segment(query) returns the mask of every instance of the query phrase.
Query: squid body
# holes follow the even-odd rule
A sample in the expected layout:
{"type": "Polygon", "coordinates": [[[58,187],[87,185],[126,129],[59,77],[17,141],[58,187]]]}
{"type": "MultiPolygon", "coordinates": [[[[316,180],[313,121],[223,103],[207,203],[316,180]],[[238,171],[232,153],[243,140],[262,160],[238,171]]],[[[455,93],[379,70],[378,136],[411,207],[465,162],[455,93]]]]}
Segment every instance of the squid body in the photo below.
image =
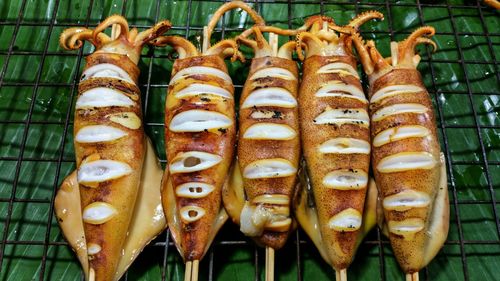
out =
{"type": "Polygon", "coordinates": [[[77,170],[65,179],[57,194],[55,202],[55,212],[64,235],[79,257],[87,280],[118,280],[146,244],[165,228],[166,224],[160,203],[161,170],[151,146],[146,140],[142,124],[141,101],[140,92],[137,84],[139,72],[137,65],[142,46],[170,28],[170,23],[166,21],[160,22],[152,28],[140,33],[135,28],[130,30],[126,20],[120,16],[110,16],[93,30],[82,28],[70,28],[61,33],[60,44],[67,49],[76,49],[82,47],[84,40],[88,40],[96,47],[96,51],[87,57],[87,62],[78,87],[78,95],[75,107],[74,130],[74,141],[77,170]],[[102,31],[113,24],[113,33],[111,37],[105,35],[102,31]]]}
{"type": "Polygon", "coordinates": [[[389,238],[396,257],[404,272],[413,280],[420,269],[427,265],[437,253],[446,239],[449,226],[449,211],[446,169],[443,155],[440,150],[433,109],[429,95],[416,68],[421,58],[415,52],[415,47],[422,43],[436,47],[435,43],[429,39],[434,33],[434,28],[426,26],[416,30],[403,41],[391,43],[391,56],[384,59],[376,49],[373,41],[364,42],[358,34],[354,31],[353,42],[358,52],[365,71],[369,78],[370,86],[369,90],[372,146],[372,163],[373,171],[379,191],[380,201],[384,222],[380,222],[389,238]]]}
{"type": "MultiPolygon", "coordinates": [[[[352,261],[359,240],[367,228],[363,221],[365,198],[369,181],[370,148],[370,123],[368,109],[368,101],[364,94],[357,68],[357,62],[351,50],[351,37],[343,34],[339,36],[332,28],[338,28],[329,17],[315,16],[307,20],[303,31],[297,35],[297,46],[299,58],[303,58],[302,48],[305,47],[306,56],[303,66],[303,75],[299,92],[300,118],[302,145],[305,163],[303,171],[308,176],[302,176],[302,190],[296,204],[296,214],[298,221],[313,241],[326,261],[336,270],[337,279],[345,280],[346,270],[352,261]],[[311,190],[309,196],[308,185],[311,190]]],[[[357,16],[348,24],[352,28],[356,28],[368,20],[383,17],[379,12],[367,12],[357,16]]],[[[370,227],[374,225],[374,220],[370,220],[370,227]]]]}

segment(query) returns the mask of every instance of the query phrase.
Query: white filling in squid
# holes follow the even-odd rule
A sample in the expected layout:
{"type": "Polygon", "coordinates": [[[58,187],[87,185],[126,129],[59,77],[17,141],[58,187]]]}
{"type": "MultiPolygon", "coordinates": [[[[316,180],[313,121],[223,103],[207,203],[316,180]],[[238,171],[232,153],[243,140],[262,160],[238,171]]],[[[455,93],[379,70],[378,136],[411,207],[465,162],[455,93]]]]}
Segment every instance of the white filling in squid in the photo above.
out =
{"type": "Polygon", "coordinates": [[[362,90],[352,85],[346,84],[341,81],[332,81],[323,85],[315,94],[316,97],[338,97],[354,99],[358,100],[364,103],[367,103],[367,100],[362,90]]]}
{"type": "Polygon", "coordinates": [[[350,124],[357,124],[364,127],[368,127],[369,121],[369,117],[367,112],[363,109],[327,109],[322,113],[315,118],[313,122],[316,124],[331,124],[335,125],[350,124]]]}
{"type": "Polygon", "coordinates": [[[202,208],[197,206],[186,206],[184,207],[183,207],[179,210],[180,216],[183,221],[187,223],[190,223],[198,220],[202,218],[206,213],[205,209],[202,208]]]}
{"type": "Polygon", "coordinates": [[[93,125],[89,126],[86,126],[80,129],[75,136],[75,140],[80,143],[87,143],[106,142],[113,141],[121,138],[127,135],[127,132],[111,126],[101,125],[93,125]]]}
{"type": "Polygon", "coordinates": [[[175,97],[178,99],[195,96],[202,94],[206,94],[218,96],[227,99],[233,99],[233,97],[231,93],[225,89],[214,85],[194,83],[179,91],[174,93],[175,97]]]}
{"type": "Polygon", "coordinates": [[[200,132],[205,130],[218,129],[222,129],[230,127],[232,125],[233,121],[222,113],[214,112],[203,110],[189,110],[180,113],[174,116],[170,122],[169,129],[173,132],[200,132]]]}
{"type": "Polygon", "coordinates": [[[240,108],[248,108],[256,106],[274,106],[288,108],[293,108],[297,106],[297,102],[291,93],[286,90],[282,88],[274,87],[264,88],[253,91],[245,100],[240,108]]]}
{"type": "Polygon", "coordinates": [[[81,81],[83,81],[92,78],[111,78],[123,80],[133,84],[135,83],[130,76],[125,70],[121,68],[116,65],[108,63],[103,63],[94,65],[85,70],[82,75],[81,81]]]}
{"type": "Polygon", "coordinates": [[[95,202],[90,204],[85,207],[82,213],[82,218],[84,222],[91,224],[96,224],[94,225],[102,224],[108,221],[114,217],[118,212],[115,207],[110,204],[103,202],[95,202]]]}
{"type": "Polygon", "coordinates": [[[198,182],[189,182],[179,185],[176,189],[176,194],[178,197],[189,198],[202,198],[208,196],[215,188],[214,186],[209,184],[198,182]]]}
{"type": "Polygon", "coordinates": [[[279,78],[287,80],[297,80],[297,79],[293,74],[293,73],[286,69],[282,68],[274,67],[269,67],[271,68],[267,68],[261,69],[257,71],[248,79],[253,80],[260,78],[270,77],[275,78],[279,78]]]}
{"type": "Polygon", "coordinates": [[[87,249],[88,255],[94,255],[100,252],[102,249],[100,245],[93,243],[87,243],[87,249]]]}
{"type": "Polygon", "coordinates": [[[287,196],[282,194],[264,194],[254,198],[251,203],[258,204],[264,204],[283,205],[288,205],[291,199],[287,196]]]}
{"type": "Polygon", "coordinates": [[[366,141],[353,138],[335,138],[325,142],[320,145],[318,149],[320,153],[324,153],[325,154],[329,153],[348,154],[370,154],[370,144],[366,141]]]}
{"type": "Polygon", "coordinates": [[[388,228],[390,232],[396,234],[405,236],[408,235],[412,235],[424,229],[424,225],[425,225],[423,220],[418,218],[411,218],[401,221],[388,221],[388,228]]]}
{"type": "Polygon", "coordinates": [[[433,155],[427,152],[404,152],[391,155],[381,159],[377,166],[377,170],[382,173],[386,173],[399,172],[411,170],[422,169],[431,169],[435,166],[437,162],[433,155]]]}
{"type": "Polygon", "coordinates": [[[422,88],[414,85],[392,85],[383,88],[377,91],[370,99],[370,103],[375,103],[385,98],[400,94],[404,94],[408,93],[413,94],[424,91],[426,90],[422,88]]]}
{"type": "Polygon", "coordinates": [[[419,114],[426,113],[429,109],[423,105],[419,104],[411,103],[407,103],[405,104],[396,104],[387,106],[382,108],[375,112],[372,116],[372,121],[380,121],[390,116],[400,114],[408,113],[419,114]]]}
{"type": "Polygon", "coordinates": [[[340,190],[358,190],[366,188],[368,181],[368,174],[364,171],[360,169],[350,169],[352,170],[345,169],[341,169],[328,173],[323,179],[323,184],[328,187],[333,189],[340,190]]]}
{"type": "Polygon", "coordinates": [[[374,147],[379,147],[385,144],[396,141],[409,138],[421,137],[425,137],[430,135],[430,131],[425,127],[417,125],[408,125],[406,126],[401,126],[387,129],[383,131],[376,135],[372,142],[374,147]]]}
{"type": "Polygon", "coordinates": [[[88,183],[97,183],[119,178],[126,175],[132,173],[132,168],[126,163],[118,161],[108,160],[95,160],[97,161],[87,162],[83,163],[79,168],[77,177],[79,183],[83,184],[88,183]]]}
{"type": "Polygon", "coordinates": [[[297,134],[296,131],[287,125],[270,123],[257,123],[247,128],[243,136],[244,139],[265,140],[289,140],[295,138],[297,134]]]}
{"type": "Polygon", "coordinates": [[[184,79],[186,77],[193,75],[208,75],[217,77],[222,79],[232,84],[232,81],[229,75],[223,71],[219,69],[211,67],[201,66],[191,66],[193,67],[188,67],[183,69],[179,71],[172,77],[170,81],[170,85],[172,85],[177,81],[180,79],[184,79]]]}
{"type": "Polygon", "coordinates": [[[89,90],[82,93],[77,99],[75,108],[80,109],[98,107],[109,107],[113,106],[128,107],[134,106],[136,103],[124,94],[119,91],[108,88],[99,87],[97,88],[93,88],[89,90]]]}
{"type": "Polygon", "coordinates": [[[401,211],[405,211],[414,208],[418,208],[427,207],[430,203],[430,199],[429,195],[423,192],[416,191],[408,189],[410,190],[405,190],[390,196],[384,198],[383,205],[384,209],[388,210],[401,211]]]}
{"type": "Polygon", "coordinates": [[[188,151],[190,152],[181,153],[174,158],[171,163],[169,169],[172,174],[181,173],[186,173],[204,170],[214,166],[221,162],[223,158],[218,155],[199,151],[188,151]]]}
{"type": "Polygon", "coordinates": [[[298,171],[288,160],[279,158],[275,158],[273,159],[268,159],[258,160],[251,163],[246,166],[243,172],[243,176],[248,179],[271,178],[285,177],[293,175],[298,171]]]}
{"type": "Polygon", "coordinates": [[[360,212],[352,208],[349,208],[342,211],[335,215],[329,220],[328,225],[332,230],[339,231],[350,232],[355,231],[359,229],[361,225],[362,219],[360,212]]]}
{"type": "Polygon", "coordinates": [[[335,62],[322,66],[317,72],[318,74],[335,73],[343,74],[346,75],[350,75],[354,76],[359,79],[359,76],[356,70],[350,65],[346,63],[339,62],[335,62]]]}

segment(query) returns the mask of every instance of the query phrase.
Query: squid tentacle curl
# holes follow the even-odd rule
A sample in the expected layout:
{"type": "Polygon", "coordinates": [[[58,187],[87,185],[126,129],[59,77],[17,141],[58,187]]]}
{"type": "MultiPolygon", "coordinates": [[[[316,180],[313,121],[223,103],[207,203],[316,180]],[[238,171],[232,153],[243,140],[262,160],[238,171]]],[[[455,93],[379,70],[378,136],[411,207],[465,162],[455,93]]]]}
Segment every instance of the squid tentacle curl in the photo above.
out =
{"type": "Polygon", "coordinates": [[[288,42],[281,46],[274,54],[273,47],[269,43],[264,37],[262,33],[265,32],[276,35],[291,36],[296,36],[299,31],[297,30],[293,30],[283,29],[275,27],[269,26],[262,26],[256,25],[251,28],[245,31],[237,37],[237,41],[239,41],[248,46],[252,48],[255,54],[254,57],[256,58],[268,56],[275,56],[283,58],[291,59],[292,53],[295,48],[295,42],[288,42]],[[248,38],[252,33],[254,36],[254,40],[248,38]]]}
{"type": "Polygon", "coordinates": [[[73,50],[81,48],[84,40],[88,41],[95,46],[97,52],[122,54],[128,56],[134,63],[138,62],[141,50],[144,44],[150,43],[150,42],[164,33],[171,27],[171,23],[167,20],[159,22],[154,26],[144,31],[139,33],[136,28],[130,30],[126,19],[119,15],[114,15],[107,18],[98,25],[94,30],[86,28],[71,28],[64,30],[60,36],[60,44],[64,49],[73,50]],[[108,36],[103,31],[112,25],[112,37],[108,36]]]}
{"type": "Polygon", "coordinates": [[[203,43],[204,49],[208,49],[211,44],[210,42],[212,33],[215,27],[222,16],[227,12],[238,8],[243,10],[248,13],[248,14],[252,19],[256,25],[265,25],[264,19],[254,10],[248,6],[248,5],[241,1],[233,1],[225,4],[220,7],[215,13],[207,25],[206,30],[204,35],[204,39],[203,43]]]}
{"type": "Polygon", "coordinates": [[[342,32],[350,33],[351,35],[352,41],[356,48],[364,69],[364,70],[368,76],[377,71],[380,76],[394,68],[416,68],[420,60],[420,56],[416,53],[416,46],[420,44],[426,44],[432,46],[432,50],[434,53],[437,49],[436,43],[429,38],[435,34],[435,29],[430,26],[424,26],[417,29],[413,32],[404,40],[398,43],[394,42],[391,43],[391,56],[386,58],[383,57],[375,47],[375,43],[371,40],[365,42],[356,30],[352,29],[343,29],[342,32]]]}
{"type": "Polygon", "coordinates": [[[183,38],[176,36],[170,36],[160,37],[152,42],[151,45],[160,46],[171,45],[178,53],[180,59],[203,55],[209,56],[210,55],[220,55],[224,58],[231,57],[232,62],[239,60],[243,62],[245,61],[243,54],[239,50],[237,42],[231,39],[222,40],[212,46],[210,43],[212,33],[217,23],[223,14],[231,10],[239,8],[247,12],[258,26],[264,24],[264,20],[253,10],[243,2],[239,1],[234,1],[225,4],[217,10],[208,24],[204,27],[203,36],[202,50],[200,51],[189,41],[183,38]]]}

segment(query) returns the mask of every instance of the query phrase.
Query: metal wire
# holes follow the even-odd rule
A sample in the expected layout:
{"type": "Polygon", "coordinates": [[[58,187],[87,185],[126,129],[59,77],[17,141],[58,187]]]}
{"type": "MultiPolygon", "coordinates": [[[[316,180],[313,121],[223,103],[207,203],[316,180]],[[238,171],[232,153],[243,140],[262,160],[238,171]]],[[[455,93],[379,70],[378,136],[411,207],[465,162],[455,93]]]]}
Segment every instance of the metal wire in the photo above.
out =
{"type": "MultiPolygon", "coordinates": [[[[437,35],[448,35],[453,36],[457,45],[459,55],[459,59],[432,59],[430,48],[426,47],[426,56],[421,63],[428,65],[432,79],[428,89],[435,101],[438,122],[444,145],[443,150],[446,156],[452,207],[458,234],[458,240],[448,240],[444,245],[459,245],[464,280],[470,280],[466,245],[500,245],[500,223],[494,186],[490,167],[500,165],[499,159],[493,160],[487,158],[487,153],[481,132],[485,129],[500,129],[500,125],[480,125],[477,109],[473,101],[473,95],[498,96],[498,91],[475,93],[471,84],[471,80],[467,71],[467,66],[475,64],[493,66],[497,83],[500,84],[499,64],[494,48],[492,37],[500,37],[500,33],[488,30],[481,2],[477,1],[475,5],[459,5],[448,3],[422,3],[418,0],[414,3],[395,3],[387,0],[383,2],[354,2],[346,1],[334,3],[339,6],[354,7],[356,14],[364,7],[377,8],[385,8],[389,31],[372,31],[375,35],[388,35],[392,41],[396,35],[409,33],[396,31],[393,24],[392,12],[394,8],[401,7],[417,10],[420,25],[426,24],[423,8],[445,8],[451,22],[452,32],[437,31],[437,35]],[[491,205],[498,240],[475,240],[465,239],[460,205],[491,205]],[[453,167],[461,165],[474,165],[483,168],[490,199],[480,200],[471,200],[459,199],[453,167]],[[481,159],[478,161],[453,160],[450,149],[450,140],[446,129],[473,129],[479,141],[481,159]],[[471,109],[474,124],[446,124],[444,114],[443,104],[438,97],[444,94],[463,95],[471,109]],[[460,65],[464,75],[466,89],[461,91],[451,91],[440,89],[436,82],[437,72],[436,65],[452,63],[460,65]],[[466,59],[459,38],[464,35],[485,37],[491,60],[466,59]],[[477,11],[484,31],[466,32],[459,30],[454,12],[456,8],[477,11]]],[[[67,88],[71,105],[79,82],[77,70],[73,75],[71,83],[63,83],[41,82],[42,72],[46,58],[50,56],[62,56],[77,57],[75,69],[80,69],[82,58],[87,54],[81,48],[77,54],[49,51],[49,39],[45,44],[42,51],[19,51],[14,48],[17,36],[21,27],[41,26],[48,28],[48,38],[52,37],[54,28],[64,28],[83,24],[79,23],[56,21],[60,0],[55,0],[51,18],[48,22],[25,21],[23,17],[27,6],[27,0],[23,0],[16,20],[0,20],[0,27],[13,27],[12,38],[6,51],[0,51],[0,55],[5,57],[4,64],[0,71],[0,87],[32,87],[31,102],[28,109],[26,120],[0,120],[0,125],[6,124],[23,126],[23,132],[18,156],[0,157],[1,162],[15,162],[15,171],[9,198],[0,198],[0,203],[8,204],[0,247],[0,270],[3,266],[7,245],[38,245],[43,247],[38,279],[47,281],[46,268],[49,246],[66,246],[67,242],[55,242],[50,240],[54,198],[61,175],[61,168],[64,163],[71,163],[75,160],[64,158],[64,152],[73,123],[71,110],[67,110],[64,121],[33,120],[34,107],[40,87],[67,88]],[[49,212],[44,236],[37,240],[8,240],[12,218],[14,203],[49,204],[49,212]],[[47,199],[29,199],[15,197],[20,177],[21,165],[26,162],[35,162],[52,163],[57,167],[52,187],[52,196],[47,199]],[[25,149],[31,125],[57,125],[63,127],[63,137],[55,158],[25,156],[25,149]],[[5,80],[9,62],[13,56],[37,56],[41,58],[34,82],[14,82],[5,80]]],[[[151,90],[157,88],[166,89],[169,81],[159,84],[152,83],[153,61],[159,59],[169,59],[168,55],[158,55],[151,49],[141,58],[149,60],[143,71],[147,72],[146,78],[140,86],[144,97],[143,107],[147,128],[164,127],[163,122],[149,122],[147,114],[150,103],[151,90]]],[[[222,240],[217,238],[207,256],[208,268],[203,268],[199,271],[208,274],[208,280],[217,280],[214,276],[214,266],[217,256],[222,253],[221,247],[247,247],[254,245],[242,236],[233,240],[222,240]]],[[[320,13],[324,14],[329,1],[255,0],[246,2],[252,3],[255,9],[260,10],[263,4],[272,3],[288,6],[286,23],[292,28],[294,5],[303,4],[318,5],[320,13]]],[[[149,246],[163,248],[163,257],[161,263],[161,280],[169,280],[168,261],[172,255],[177,255],[170,233],[167,232],[149,246]]],[[[380,268],[379,280],[387,280],[385,247],[390,247],[389,243],[377,228],[374,239],[364,241],[364,244],[377,246],[380,268]]],[[[311,242],[298,230],[290,239],[295,247],[297,280],[303,280],[303,247],[312,247],[311,242]]],[[[192,32],[200,33],[201,27],[190,26],[193,6],[199,4],[198,1],[188,0],[186,25],[173,27],[174,32],[183,31],[187,39],[192,32]]],[[[261,280],[263,250],[255,246],[254,251],[255,280],[261,280]]],[[[90,0],[83,26],[91,27],[96,26],[97,22],[91,22],[91,13],[95,1],[90,0]]],[[[243,30],[232,26],[226,26],[226,21],[224,17],[217,31],[224,37],[225,33],[243,30]]],[[[157,0],[154,22],[159,21],[161,0],[157,0]]],[[[126,16],[127,0],[121,6],[121,14],[126,16]]],[[[429,280],[429,272],[427,268],[423,271],[423,280],[429,280]]],[[[205,2],[227,2],[227,0],[206,0],[205,2]]],[[[240,92],[243,85],[235,85],[236,90],[240,92]]],[[[145,25],[134,25],[139,28],[150,27],[145,25]]]]}

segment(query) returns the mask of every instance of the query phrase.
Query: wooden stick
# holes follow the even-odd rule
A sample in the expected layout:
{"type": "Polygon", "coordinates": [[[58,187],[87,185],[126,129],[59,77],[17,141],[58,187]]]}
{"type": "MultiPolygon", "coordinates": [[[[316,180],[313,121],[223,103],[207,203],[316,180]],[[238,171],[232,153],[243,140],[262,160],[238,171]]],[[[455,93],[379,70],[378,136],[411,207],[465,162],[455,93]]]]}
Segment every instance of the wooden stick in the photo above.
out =
{"type": "Polygon", "coordinates": [[[119,35],[121,30],[121,26],[117,24],[114,24],[112,25],[111,40],[115,40],[118,36],[119,35]]]}
{"type": "Polygon", "coordinates": [[[199,260],[194,260],[192,266],[191,281],[196,281],[198,280],[199,266],[199,260]]]}
{"type": "Polygon", "coordinates": [[[203,28],[203,32],[202,49],[202,53],[204,53],[208,50],[210,43],[210,39],[208,37],[208,28],[209,27],[205,26],[203,28]]]}
{"type": "Polygon", "coordinates": [[[406,276],[406,281],[419,281],[419,273],[417,272],[413,272],[415,273],[407,273],[406,276]]]}
{"type": "Polygon", "coordinates": [[[275,252],[273,248],[267,246],[266,249],[265,268],[265,281],[274,281],[274,268],[275,252]]]}
{"type": "Polygon", "coordinates": [[[272,49],[272,52],[273,56],[277,56],[278,52],[278,34],[273,33],[269,33],[269,43],[272,49]]]}
{"type": "Polygon", "coordinates": [[[347,281],[347,269],[340,269],[342,270],[338,270],[334,271],[336,272],[336,281],[347,281]]]}
{"type": "Polygon", "coordinates": [[[192,261],[187,261],[185,267],[185,272],[184,281],[191,281],[192,267],[192,261]]]}

